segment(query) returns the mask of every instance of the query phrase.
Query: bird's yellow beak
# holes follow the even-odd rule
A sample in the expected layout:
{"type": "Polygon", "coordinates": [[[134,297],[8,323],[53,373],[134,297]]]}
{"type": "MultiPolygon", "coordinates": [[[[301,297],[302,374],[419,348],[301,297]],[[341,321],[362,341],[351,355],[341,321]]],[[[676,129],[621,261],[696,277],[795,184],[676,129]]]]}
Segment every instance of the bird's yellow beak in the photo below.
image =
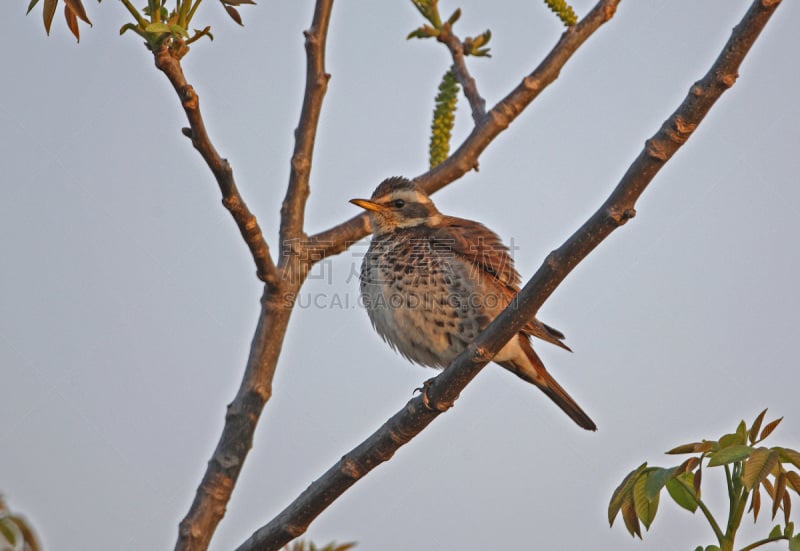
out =
{"type": "Polygon", "coordinates": [[[384,206],[369,200],[363,199],[351,199],[350,202],[366,210],[376,212],[384,209],[384,206]]]}

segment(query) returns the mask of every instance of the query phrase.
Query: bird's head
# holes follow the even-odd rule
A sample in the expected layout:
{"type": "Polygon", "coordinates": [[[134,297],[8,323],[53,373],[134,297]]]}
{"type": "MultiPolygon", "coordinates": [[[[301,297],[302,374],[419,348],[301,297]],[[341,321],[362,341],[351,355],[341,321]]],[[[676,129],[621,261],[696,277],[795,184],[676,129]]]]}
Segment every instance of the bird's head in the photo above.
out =
{"type": "Polygon", "coordinates": [[[375,234],[387,233],[396,229],[413,227],[424,224],[436,223],[440,219],[441,215],[429,197],[419,186],[405,178],[399,177],[393,177],[385,180],[376,188],[370,199],[351,199],[350,202],[368,211],[375,234]]]}

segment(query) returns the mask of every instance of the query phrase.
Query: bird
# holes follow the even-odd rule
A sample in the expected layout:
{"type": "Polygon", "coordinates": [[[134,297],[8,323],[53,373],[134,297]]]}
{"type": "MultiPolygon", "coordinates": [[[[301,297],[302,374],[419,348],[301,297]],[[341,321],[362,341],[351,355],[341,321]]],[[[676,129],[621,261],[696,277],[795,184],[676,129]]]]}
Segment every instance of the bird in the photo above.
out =
{"type": "MultiPolygon", "coordinates": [[[[443,369],[471,343],[478,335],[514,298],[520,288],[520,278],[508,250],[496,233],[479,222],[445,215],[438,210],[426,192],[411,180],[401,177],[390,177],[380,183],[369,199],[350,199],[369,214],[373,235],[368,249],[364,256],[359,277],[361,300],[377,333],[394,349],[410,361],[425,366],[443,369]]],[[[597,426],[571,396],[556,382],[532,347],[530,340],[533,336],[570,351],[564,342],[565,334],[533,318],[493,358],[494,362],[540,389],[583,429],[595,431],[597,426]]]]}

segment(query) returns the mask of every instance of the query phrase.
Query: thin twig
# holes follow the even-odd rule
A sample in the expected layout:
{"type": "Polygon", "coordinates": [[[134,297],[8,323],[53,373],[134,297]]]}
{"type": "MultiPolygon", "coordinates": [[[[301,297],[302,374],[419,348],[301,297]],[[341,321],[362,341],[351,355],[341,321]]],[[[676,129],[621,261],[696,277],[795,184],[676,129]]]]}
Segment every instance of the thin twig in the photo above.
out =
{"type": "MultiPolygon", "coordinates": [[[[567,29],[547,56],[531,74],[525,77],[517,87],[487,113],[455,152],[443,162],[415,179],[428,193],[432,193],[447,185],[478,165],[478,158],[493,140],[551,83],[557,78],[564,65],[584,42],[604,23],[613,17],[620,0],[600,0],[590,12],[577,24],[567,29]]],[[[369,228],[366,215],[362,214],[311,237],[312,242],[321,244],[326,255],[338,254],[368,234],[369,228]]]]}
{"type": "Polygon", "coordinates": [[[452,27],[449,23],[445,23],[440,30],[437,39],[446,45],[451,53],[455,70],[455,75],[462,88],[471,108],[473,121],[477,125],[481,122],[486,113],[486,100],[478,93],[477,84],[466,66],[463,44],[459,38],[452,31],[452,27]]]}
{"type": "Polygon", "coordinates": [[[199,107],[199,97],[192,86],[188,84],[183,73],[178,55],[168,48],[166,40],[154,53],[156,67],[166,75],[180,99],[190,125],[184,132],[192,141],[193,146],[201,155],[213,173],[221,192],[223,205],[227,208],[233,217],[251,253],[257,268],[257,276],[274,289],[278,278],[276,267],[271,258],[268,246],[255,216],[250,212],[235,183],[232,169],[228,161],[219,155],[208,136],[199,107]]]}
{"type": "Polygon", "coordinates": [[[725,536],[713,515],[706,505],[700,498],[696,497],[694,487],[679,477],[674,479],[685,488],[694,499],[694,501],[706,518],[719,543],[722,544],[725,536]]]}
{"type": "Polygon", "coordinates": [[[740,551],[750,551],[759,547],[776,541],[785,540],[789,540],[790,538],[783,535],[779,535],[781,536],[770,537],[759,540],[748,545],[740,549],[740,551]]]}
{"type": "Polygon", "coordinates": [[[311,27],[304,33],[307,58],[306,81],[304,99],[298,126],[295,132],[295,147],[291,160],[290,177],[286,195],[281,208],[280,245],[282,253],[279,264],[289,256],[285,249],[294,241],[302,239],[304,235],[304,220],[305,208],[310,191],[309,180],[313,151],[322,103],[330,76],[325,70],[325,47],[333,0],[317,0],[311,27]]]}
{"type": "Polygon", "coordinates": [[[133,17],[136,19],[137,23],[141,28],[145,28],[149,22],[143,18],[139,11],[133,6],[129,0],[121,0],[122,3],[133,17]]]}
{"type": "Polygon", "coordinates": [[[780,1],[755,0],[705,77],[693,86],[685,100],[651,139],[604,203],[562,246],[552,252],[511,304],[439,375],[427,384],[422,395],[414,398],[366,440],[345,455],[268,524],[257,530],[237,551],[274,551],[306,531],[309,524],[339,496],[378,465],[387,460],[403,445],[412,439],[441,413],[450,408],[465,387],[504,344],[528,322],[571,270],[613,231],[635,215],[635,203],[659,170],[686,141],[722,93],[733,84],[740,64],[780,1]]]}

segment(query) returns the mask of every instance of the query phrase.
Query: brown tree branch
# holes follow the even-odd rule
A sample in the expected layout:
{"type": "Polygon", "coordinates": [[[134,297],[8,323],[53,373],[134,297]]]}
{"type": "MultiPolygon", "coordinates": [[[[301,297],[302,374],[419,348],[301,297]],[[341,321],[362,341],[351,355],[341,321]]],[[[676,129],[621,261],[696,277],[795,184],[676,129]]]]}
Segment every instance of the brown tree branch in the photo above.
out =
{"type": "MultiPolygon", "coordinates": [[[[415,179],[428,193],[432,193],[449,184],[477,166],[479,157],[492,141],[550,84],[558,77],[561,69],[582,44],[604,23],[612,18],[620,0],[600,0],[590,12],[577,24],[565,30],[558,42],[536,69],[523,79],[521,83],[487,113],[455,152],[443,162],[415,179]]],[[[369,225],[365,213],[310,237],[311,241],[321,245],[326,255],[338,254],[369,233],[369,225]]]]}
{"type": "Polygon", "coordinates": [[[445,44],[451,53],[454,65],[454,71],[456,78],[461,85],[465,96],[470,104],[473,121],[477,125],[481,122],[486,113],[486,101],[479,93],[477,87],[477,83],[470,73],[466,65],[463,44],[459,38],[453,33],[451,24],[446,22],[441,28],[437,37],[437,40],[445,44]]]}
{"type": "Polygon", "coordinates": [[[306,84],[303,104],[298,126],[295,132],[295,146],[291,161],[290,179],[286,195],[281,208],[280,243],[282,254],[279,264],[288,256],[285,250],[289,242],[302,239],[304,235],[304,218],[306,202],[310,193],[309,180],[313,151],[322,103],[330,76],[325,70],[325,47],[333,0],[317,0],[311,27],[304,33],[307,57],[306,84]]]}
{"type": "Polygon", "coordinates": [[[217,526],[225,513],[226,507],[253,441],[253,435],[262,410],[272,393],[272,380],[292,309],[283,298],[283,293],[270,293],[266,286],[261,310],[242,382],[236,396],[227,409],[223,431],[200,484],[188,514],[180,523],[178,540],[175,547],[175,551],[203,551],[207,549],[217,526]]]}
{"type": "Polygon", "coordinates": [[[635,215],[635,203],[660,169],[687,140],[723,92],[735,82],[741,62],[781,0],[755,0],[707,74],[691,88],[688,96],[654,136],[647,141],[643,150],[629,168],[603,205],[560,247],[552,252],[511,304],[438,376],[427,383],[422,395],[414,398],[366,440],[345,455],[268,524],[256,531],[237,551],[273,551],[305,532],[309,524],[340,495],[378,465],[387,460],[403,445],[412,439],[441,413],[449,409],[465,387],[504,344],[533,317],[544,302],[577,264],[581,261],[611,233],[635,215]]]}
{"type": "Polygon", "coordinates": [[[219,155],[208,136],[199,107],[199,96],[187,82],[181,67],[179,55],[168,47],[167,40],[154,52],[155,66],[166,75],[178,95],[187,117],[190,127],[184,129],[184,134],[191,139],[193,145],[207,163],[215,178],[222,194],[222,203],[233,217],[250,251],[256,265],[258,278],[274,289],[278,278],[277,271],[270,254],[268,246],[255,216],[251,213],[239,192],[234,179],[232,169],[228,161],[219,155]]]}
{"type": "Polygon", "coordinates": [[[329,77],[324,70],[324,51],[333,0],[318,0],[310,30],[305,33],[308,63],[306,88],[291,166],[290,180],[281,212],[281,257],[277,268],[273,264],[258,226],[236,190],[229,164],[219,157],[208,139],[197,109],[197,96],[186,83],[177,57],[164,48],[156,54],[156,64],[169,78],[181,98],[190,120],[193,143],[207,161],[223,189],[224,204],[250,233],[242,232],[251,247],[263,245],[269,265],[264,269],[266,283],[261,302],[261,311],[243,378],[236,396],[228,408],[222,433],[188,513],[180,524],[176,551],[205,551],[225,511],[252,443],[256,426],[265,405],[272,393],[272,382],[294,302],[291,297],[296,297],[310,267],[320,256],[310,254],[303,240],[304,209],[309,193],[309,177],[315,137],[323,98],[329,77]]]}

